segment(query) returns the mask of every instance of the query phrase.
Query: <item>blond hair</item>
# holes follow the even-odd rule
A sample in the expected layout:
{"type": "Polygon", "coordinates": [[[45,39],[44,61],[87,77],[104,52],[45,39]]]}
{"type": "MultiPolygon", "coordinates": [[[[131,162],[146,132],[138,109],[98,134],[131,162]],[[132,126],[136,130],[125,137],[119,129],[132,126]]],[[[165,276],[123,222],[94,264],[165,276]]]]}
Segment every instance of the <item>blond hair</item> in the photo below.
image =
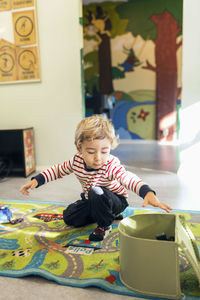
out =
{"type": "Polygon", "coordinates": [[[108,138],[110,141],[111,145],[111,149],[113,149],[117,147],[118,143],[118,136],[115,135],[115,131],[112,123],[108,120],[103,118],[103,116],[99,115],[93,115],[93,116],[85,118],[79,122],[79,123],[76,129],[75,136],[75,144],[78,150],[79,148],[80,150],[81,145],[85,140],[90,141],[92,141],[96,139],[101,139],[108,138]]]}

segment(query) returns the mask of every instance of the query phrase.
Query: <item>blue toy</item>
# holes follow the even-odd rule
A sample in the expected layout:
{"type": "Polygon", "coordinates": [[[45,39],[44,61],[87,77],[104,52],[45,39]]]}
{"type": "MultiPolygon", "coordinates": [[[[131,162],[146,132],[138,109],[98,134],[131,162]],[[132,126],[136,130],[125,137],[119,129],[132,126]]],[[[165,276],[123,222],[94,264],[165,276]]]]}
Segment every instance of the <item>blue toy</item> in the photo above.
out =
{"type": "Polygon", "coordinates": [[[12,213],[9,208],[4,206],[0,206],[0,223],[9,223],[11,219],[12,215],[12,213]]]}

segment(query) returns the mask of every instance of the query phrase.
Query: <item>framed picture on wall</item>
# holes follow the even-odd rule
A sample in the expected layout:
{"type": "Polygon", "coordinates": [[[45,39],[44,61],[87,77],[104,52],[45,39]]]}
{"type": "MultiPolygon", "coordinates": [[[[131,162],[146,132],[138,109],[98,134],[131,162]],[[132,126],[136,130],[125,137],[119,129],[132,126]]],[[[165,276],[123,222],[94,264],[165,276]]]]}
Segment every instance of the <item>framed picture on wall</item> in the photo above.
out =
{"type": "Polygon", "coordinates": [[[35,171],[35,159],[34,140],[34,135],[33,128],[23,129],[23,136],[24,154],[24,161],[25,177],[26,177],[35,171]]]}
{"type": "Polygon", "coordinates": [[[37,82],[41,80],[40,75],[39,48],[37,23],[36,4],[36,0],[6,0],[4,1],[0,1],[0,84],[11,83],[17,83],[35,81],[37,82]]]}

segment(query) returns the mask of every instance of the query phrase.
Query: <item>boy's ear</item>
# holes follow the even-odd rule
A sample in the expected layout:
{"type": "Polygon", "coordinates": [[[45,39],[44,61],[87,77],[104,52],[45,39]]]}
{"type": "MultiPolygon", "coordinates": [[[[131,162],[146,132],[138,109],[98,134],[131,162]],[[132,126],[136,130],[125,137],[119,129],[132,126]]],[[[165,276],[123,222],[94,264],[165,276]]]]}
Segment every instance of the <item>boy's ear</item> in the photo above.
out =
{"type": "Polygon", "coordinates": [[[81,148],[81,146],[77,147],[76,147],[78,152],[81,154],[82,153],[81,148]]]}

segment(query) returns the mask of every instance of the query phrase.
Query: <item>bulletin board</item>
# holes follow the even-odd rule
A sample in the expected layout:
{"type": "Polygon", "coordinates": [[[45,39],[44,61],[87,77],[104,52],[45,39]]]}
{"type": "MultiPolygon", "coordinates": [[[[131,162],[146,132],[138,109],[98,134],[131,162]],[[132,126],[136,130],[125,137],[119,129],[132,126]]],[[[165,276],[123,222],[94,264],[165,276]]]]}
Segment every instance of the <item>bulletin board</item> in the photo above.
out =
{"type": "Polygon", "coordinates": [[[39,51],[36,6],[36,0],[0,0],[0,84],[30,82],[41,81],[40,74],[39,51]]]}

